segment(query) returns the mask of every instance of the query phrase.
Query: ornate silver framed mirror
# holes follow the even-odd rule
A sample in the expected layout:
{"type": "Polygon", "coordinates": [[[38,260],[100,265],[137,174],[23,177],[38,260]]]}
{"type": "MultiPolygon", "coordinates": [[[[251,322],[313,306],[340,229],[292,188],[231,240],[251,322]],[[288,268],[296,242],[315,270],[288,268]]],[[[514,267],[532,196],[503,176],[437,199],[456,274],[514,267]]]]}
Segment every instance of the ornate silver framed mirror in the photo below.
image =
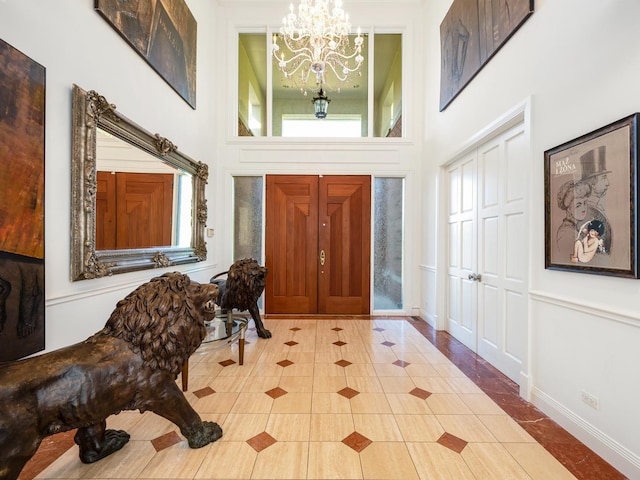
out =
{"type": "Polygon", "coordinates": [[[208,166],[185,155],[169,140],[157,134],[152,134],[123,115],[100,94],[73,85],[72,100],[72,134],[71,275],[73,281],[89,279],[134,271],[204,261],[207,255],[205,236],[207,213],[205,191],[208,175],[208,166]]]}

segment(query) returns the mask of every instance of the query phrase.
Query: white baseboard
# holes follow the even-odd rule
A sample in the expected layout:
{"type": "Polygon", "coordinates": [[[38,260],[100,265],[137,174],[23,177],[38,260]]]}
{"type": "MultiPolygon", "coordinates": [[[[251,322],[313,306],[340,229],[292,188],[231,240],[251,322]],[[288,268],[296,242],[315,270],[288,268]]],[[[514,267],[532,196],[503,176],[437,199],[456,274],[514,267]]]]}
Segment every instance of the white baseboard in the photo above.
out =
{"type": "Polygon", "coordinates": [[[436,324],[437,325],[435,316],[427,312],[423,309],[420,309],[419,314],[420,318],[421,318],[427,323],[434,328],[436,328],[436,324]]]}
{"type": "Polygon", "coordinates": [[[531,398],[530,402],[599,455],[622,473],[631,479],[640,479],[640,458],[632,452],[567,408],[534,386],[531,390],[531,398]]]}
{"type": "Polygon", "coordinates": [[[526,374],[526,372],[521,371],[519,377],[519,394],[522,398],[531,403],[531,391],[530,376],[526,374]]]}

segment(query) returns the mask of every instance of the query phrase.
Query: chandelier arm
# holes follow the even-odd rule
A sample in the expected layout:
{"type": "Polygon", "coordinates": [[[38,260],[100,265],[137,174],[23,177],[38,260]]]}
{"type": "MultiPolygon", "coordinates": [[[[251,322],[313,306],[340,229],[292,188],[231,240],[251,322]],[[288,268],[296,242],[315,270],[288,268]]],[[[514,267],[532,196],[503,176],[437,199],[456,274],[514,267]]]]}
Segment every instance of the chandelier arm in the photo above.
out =
{"type": "Polygon", "coordinates": [[[335,74],[339,81],[344,82],[348,78],[350,74],[359,70],[361,65],[357,63],[352,67],[338,59],[334,62],[327,62],[326,64],[335,74]]]}
{"type": "Polygon", "coordinates": [[[350,55],[342,54],[340,52],[332,51],[327,54],[325,58],[325,62],[330,62],[333,57],[335,57],[340,61],[347,61],[354,58],[356,55],[357,57],[358,52],[354,52],[354,53],[350,55]]]}
{"type": "MultiPolygon", "coordinates": [[[[296,65],[294,69],[289,72],[285,72],[287,73],[286,77],[293,77],[296,72],[302,68],[303,71],[306,70],[303,68],[305,64],[310,63],[308,59],[304,59],[297,65],[296,65]]],[[[305,76],[305,80],[308,75],[308,70],[306,75],[305,76]]],[[[283,69],[280,70],[284,73],[283,69]]]]}
{"type": "Polygon", "coordinates": [[[282,38],[284,45],[288,49],[293,53],[301,51],[306,51],[310,54],[312,53],[312,49],[306,45],[298,46],[301,40],[291,39],[287,36],[283,36],[282,38]]]}
{"type": "Polygon", "coordinates": [[[345,74],[342,72],[338,72],[335,68],[333,64],[329,63],[327,64],[336,77],[340,82],[345,82],[349,74],[350,73],[354,71],[353,69],[349,72],[345,74]]]}
{"type": "Polygon", "coordinates": [[[295,31],[290,34],[282,34],[282,37],[286,39],[287,38],[291,38],[292,41],[298,42],[302,41],[307,38],[308,38],[312,36],[307,33],[303,32],[297,32],[295,31]]]}
{"type": "Polygon", "coordinates": [[[282,61],[287,65],[296,60],[301,59],[302,63],[311,62],[311,60],[310,55],[309,55],[303,51],[301,51],[290,58],[285,60],[279,57],[274,54],[275,58],[279,61],[282,61]]]}

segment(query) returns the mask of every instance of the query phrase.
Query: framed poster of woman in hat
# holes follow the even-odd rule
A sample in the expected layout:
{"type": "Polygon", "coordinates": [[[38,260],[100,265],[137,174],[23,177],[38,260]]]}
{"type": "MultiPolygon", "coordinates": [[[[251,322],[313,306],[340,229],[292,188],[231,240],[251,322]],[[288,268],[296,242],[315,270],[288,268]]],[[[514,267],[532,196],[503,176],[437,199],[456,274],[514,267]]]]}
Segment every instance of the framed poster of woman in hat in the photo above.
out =
{"type": "Polygon", "coordinates": [[[639,114],[635,113],[618,121],[551,149],[545,151],[545,268],[635,278],[639,278],[637,225],[638,221],[637,203],[638,189],[638,156],[637,147],[639,114]]]}

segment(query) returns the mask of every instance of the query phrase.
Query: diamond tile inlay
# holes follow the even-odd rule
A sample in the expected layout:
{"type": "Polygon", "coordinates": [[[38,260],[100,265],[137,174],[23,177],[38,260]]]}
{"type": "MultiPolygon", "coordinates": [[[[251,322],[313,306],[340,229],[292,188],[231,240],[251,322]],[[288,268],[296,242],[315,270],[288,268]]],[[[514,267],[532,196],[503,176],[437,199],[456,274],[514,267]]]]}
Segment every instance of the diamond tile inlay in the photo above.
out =
{"type": "Polygon", "coordinates": [[[213,394],[216,392],[210,387],[206,387],[195,391],[193,391],[193,394],[198,398],[202,398],[213,394]]]}
{"type": "Polygon", "coordinates": [[[395,345],[395,343],[387,341],[383,342],[382,341],[382,345],[390,347],[395,345]]]}
{"type": "Polygon", "coordinates": [[[298,344],[298,342],[293,341],[289,341],[284,343],[286,344],[284,345],[293,346],[298,344]]]}
{"type": "Polygon", "coordinates": [[[291,365],[295,362],[293,362],[289,360],[283,360],[279,362],[276,363],[282,367],[286,367],[291,365]]]}
{"type": "Polygon", "coordinates": [[[385,331],[385,329],[380,327],[377,327],[372,330],[379,332],[385,331]]]}
{"type": "Polygon", "coordinates": [[[272,389],[265,392],[265,394],[266,394],[272,398],[275,399],[287,394],[289,392],[279,387],[277,387],[272,389]]]}
{"type": "Polygon", "coordinates": [[[366,437],[362,435],[357,432],[354,432],[342,440],[342,444],[343,443],[354,450],[359,453],[361,452],[368,446],[373,442],[366,437]]]}
{"type": "Polygon", "coordinates": [[[427,391],[420,388],[415,388],[408,393],[424,400],[428,398],[432,393],[427,391]]]}
{"type": "Polygon", "coordinates": [[[409,365],[411,363],[400,360],[396,360],[398,361],[393,362],[393,365],[395,365],[403,368],[409,365]]]}
{"type": "Polygon", "coordinates": [[[302,329],[298,327],[293,327],[289,329],[292,331],[299,331],[302,329]]]}
{"type": "Polygon", "coordinates": [[[226,367],[232,365],[236,363],[234,360],[230,359],[227,360],[226,360],[219,362],[218,363],[224,367],[226,367]]]}
{"type": "Polygon", "coordinates": [[[158,452],[178,443],[182,441],[181,437],[174,431],[173,431],[166,434],[156,438],[151,441],[152,444],[156,451],[158,452]]]}
{"type": "Polygon", "coordinates": [[[333,343],[334,345],[341,346],[346,345],[346,342],[341,341],[337,341],[333,343]]]}
{"type": "Polygon", "coordinates": [[[342,331],[343,329],[339,327],[336,327],[332,328],[332,330],[338,332],[338,331],[342,331]]]}
{"type": "Polygon", "coordinates": [[[346,367],[352,364],[352,363],[346,360],[343,359],[336,362],[335,363],[335,364],[342,367],[346,367]]]}
{"type": "Polygon", "coordinates": [[[345,388],[337,392],[339,394],[347,398],[348,399],[350,399],[354,397],[359,394],[359,392],[349,387],[345,387],[345,388]]]}
{"type": "Polygon", "coordinates": [[[469,443],[464,440],[459,438],[454,435],[445,432],[436,442],[460,454],[469,443]]]}
{"type": "Polygon", "coordinates": [[[265,449],[277,442],[277,440],[267,433],[263,432],[247,440],[247,443],[258,452],[260,452],[265,449]]]}

